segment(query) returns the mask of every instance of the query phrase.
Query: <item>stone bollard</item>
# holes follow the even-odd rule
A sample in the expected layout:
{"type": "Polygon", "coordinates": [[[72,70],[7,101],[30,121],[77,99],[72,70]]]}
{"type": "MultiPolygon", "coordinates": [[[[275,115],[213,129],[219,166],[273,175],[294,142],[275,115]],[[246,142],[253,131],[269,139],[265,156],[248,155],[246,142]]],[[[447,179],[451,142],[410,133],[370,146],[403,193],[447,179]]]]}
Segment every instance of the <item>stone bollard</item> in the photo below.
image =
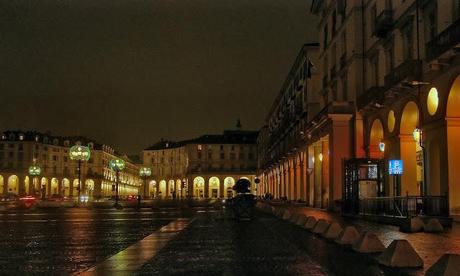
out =
{"type": "Polygon", "coordinates": [[[347,226],[341,234],[335,241],[337,243],[343,245],[352,245],[358,241],[360,237],[359,233],[354,226],[347,226]]]}
{"type": "Polygon", "coordinates": [[[418,268],[423,267],[423,260],[407,240],[394,240],[387,249],[385,249],[381,255],[377,259],[379,263],[383,265],[388,267],[411,268],[418,268]]]}
{"type": "Polygon", "coordinates": [[[296,225],[303,226],[304,226],[307,220],[307,218],[304,214],[300,214],[298,217],[297,222],[296,220],[296,225]]]}
{"type": "Polygon", "coordinates": [[[300,215],[296,213],[294,214],[293,214],[289,220],[289,222],[293,223],[295,224],[299,216],[300,215]]]}
{"type": "Polygon", "coordinates": [[[305,222],[304,228],[311,231],[315,226],[317,223],[317,221],[315,217],[309,216],[307,219],[306,224],[305,222]]]}
{"type": "Polygon", "coordinates": [[[400,230],[400,231],[410,233],[420,232],[423,231],[424,225],[423,221],[418,217],[413,217],[415,218],[410,218],[404,221],[403,225],[401,225],[400,230]]]}
{"type": "Polygon", "coordinates": [[[440,223],[438,219],[430,219],[426,225],[424,227],[424,231],[430,233],[436,233],[443,232],[444,230],[443,226],[440,223]]]}
{"type": "Polygon", "coordinates": [[[277,217],[282,218],[283,214],[284,214],[284,210],[280,208],[277,208],[275,212],[275,214],[277,217]]]}
{"type": "Polygon", "coordinates": [[[338,223],[334,222],[328,228],[322,235],[324,238],[329,239],[337,239],[341,233],[342,233],[343,229],[338,223]]]}
{"type": "Polygon", "coordinates": [[[312,233],[318,234],[322,234],[323,233],[327,230],[331,223],[323,219],[320,219],[315,226],[312,231],[312,233]]]}
{"type": "Polygon", "coordinates": [[[428,276],[448,276],[459,275],[460,273],[460,255],[456,254],[444,254],[440,259],[427,270],[425,275],[428,276]]]}
{"type": "Polygon", "coordinates": [[[354,250],[361,253],[379,253],[385,250],[385,247],[375,234],[371,234],[366,232],[361,235],[361,236],[356,243],[352,246],[353,250],[354,250]]]}
{"type": "Polygon", "coordinates": [[[285,220],[289,220],[292,216],[292,215],[291,211],[287,210],[285,211],[284,212],[282,216],[282,219],[285,220]]]}

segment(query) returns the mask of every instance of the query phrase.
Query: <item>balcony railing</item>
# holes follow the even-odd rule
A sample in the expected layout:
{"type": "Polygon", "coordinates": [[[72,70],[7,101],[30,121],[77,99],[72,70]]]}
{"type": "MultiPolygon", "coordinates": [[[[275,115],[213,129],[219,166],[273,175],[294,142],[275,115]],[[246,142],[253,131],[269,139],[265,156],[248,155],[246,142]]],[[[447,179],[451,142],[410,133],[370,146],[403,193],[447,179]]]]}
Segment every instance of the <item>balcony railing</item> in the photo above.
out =
{"type": "Polygon", "coordinates": [[[361,215],[375,215],[384,216],[403,217],[426,216],[434,216],[449,217],[449,210],[447,197],[443,196],[402,196],[400,197],[378,197],[361,199],[359,209],[361,215]]]}
{"type": "Polygon", "coordinates": [[[454,48],[456,46],[460,43],[460,18],[433,39],[426,44],[426,60],[430,61],[438,57],[450,49],[454,48]]]}
{"type": "Polygon", "coordinates": [[[384,9],[376,18],[375,21],[375,25],[374,34],[378,37],[382,37],[386,36],[387,33],[392,30],[393,26],[393,10],[388,9],[384,9]]]}
{"type": "Polygon", "coordinates": [[[359,109],[363,109],[364,107],[369,106],[374,104],[378,104],[383,105],[385,97],[384,96],[384,91],[385,91],[384,87],[378,87],[374,86],[365,91],[364,94],[358,96],[357,101],[358,110],[359,109]]]}
{"type": "Polygon", "coordinates": [[[388,88],[394,86],[403,81],[408,81],[408,82],[416,80],[420,81],[422,66],[421,60],[410,59],[405,61],[400,65],[392,70],[390,73],[385,76],[385,87],[388,88]]]}

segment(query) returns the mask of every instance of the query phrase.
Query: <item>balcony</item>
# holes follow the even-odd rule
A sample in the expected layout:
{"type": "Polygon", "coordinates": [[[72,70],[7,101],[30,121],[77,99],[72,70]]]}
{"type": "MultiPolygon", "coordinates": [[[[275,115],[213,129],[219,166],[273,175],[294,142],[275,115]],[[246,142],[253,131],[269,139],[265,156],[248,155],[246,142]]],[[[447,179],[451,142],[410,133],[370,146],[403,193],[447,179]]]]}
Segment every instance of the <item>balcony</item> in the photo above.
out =
{"type": "Polygon", "coordinates": [[[374,35],[378,37],[384,37],[386,36],[388,32],[392,30],[394,24],[393,19],[393,10],[387,9],[385,9],[377,16],[375,20],[374,35]]]}
{"type": "Polygon", "coordinates": [[[390,73],[385,76],[385,87],[390,88],[404,81],[410,83],[414,81],[420,81],[422,66],[422,61],[420,60],[408,59],[401,64],[397,67],[393,69],[390,73]]]}
{"type": "Polygon", "coordinates": [[[451,49],[460,49],[460,18],[433,39],[426,44],[426,57],[427,61],[431,61],[436,58],[437,58],[446,52],[451,49]]]}
{"type": "Polygon", "coordinates": [[[385,91],[384,87],[378,87],[374,86],[365,91],[364,94],[358,96],[357,101],[357,106],[359,110],[369,106],[374,106],[383,105],[385,97],[384,92],[385,91]]]}

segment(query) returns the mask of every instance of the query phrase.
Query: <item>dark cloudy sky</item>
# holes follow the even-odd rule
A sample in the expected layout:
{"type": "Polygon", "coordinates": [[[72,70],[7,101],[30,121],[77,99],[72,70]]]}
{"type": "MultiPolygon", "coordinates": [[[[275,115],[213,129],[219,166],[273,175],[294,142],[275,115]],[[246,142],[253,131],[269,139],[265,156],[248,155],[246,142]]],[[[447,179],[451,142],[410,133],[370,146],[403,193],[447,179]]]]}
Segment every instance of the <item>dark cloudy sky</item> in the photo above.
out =
{"type": "Polygon", "coordinates": [[[309,15],[310,1],[302,0],[32,0],[25,1],[0,0],[0,129],[35,129],[59,135],[84,135],[112,145],[127,153],[135,153],[162,138],[177,139],[191,138],[206,133],[220,133],[224,128],[234,128],[236,118],[240,117],[244,128],[259,129],[294,59],[303,43],[316,41],[316,20],[309,15]]]}

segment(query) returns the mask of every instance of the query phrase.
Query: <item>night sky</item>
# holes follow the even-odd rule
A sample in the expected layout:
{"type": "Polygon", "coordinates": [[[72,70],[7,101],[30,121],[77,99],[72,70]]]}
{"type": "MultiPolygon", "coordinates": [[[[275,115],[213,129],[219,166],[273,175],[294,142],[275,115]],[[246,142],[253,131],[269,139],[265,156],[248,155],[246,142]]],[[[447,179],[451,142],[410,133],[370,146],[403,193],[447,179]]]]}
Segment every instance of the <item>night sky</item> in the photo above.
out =
{"type": "Polygon", "coordinates": [[[18,1],[14,0],[0,0],[0,130],[15,129],[49,131],[57,135],[84,135],[111,145],[125,153],[136,154],[161,138],[174,139],[192,138],[205,133],[218,134],[224,129],[235,128],[236,118],[241,117],[243,128],[257,130],[262,126],[265,117],[302,44],[308,42],[316,42],[316,19],[309,15],[310,1],[304,0],[41,0],[18,1]]]}

